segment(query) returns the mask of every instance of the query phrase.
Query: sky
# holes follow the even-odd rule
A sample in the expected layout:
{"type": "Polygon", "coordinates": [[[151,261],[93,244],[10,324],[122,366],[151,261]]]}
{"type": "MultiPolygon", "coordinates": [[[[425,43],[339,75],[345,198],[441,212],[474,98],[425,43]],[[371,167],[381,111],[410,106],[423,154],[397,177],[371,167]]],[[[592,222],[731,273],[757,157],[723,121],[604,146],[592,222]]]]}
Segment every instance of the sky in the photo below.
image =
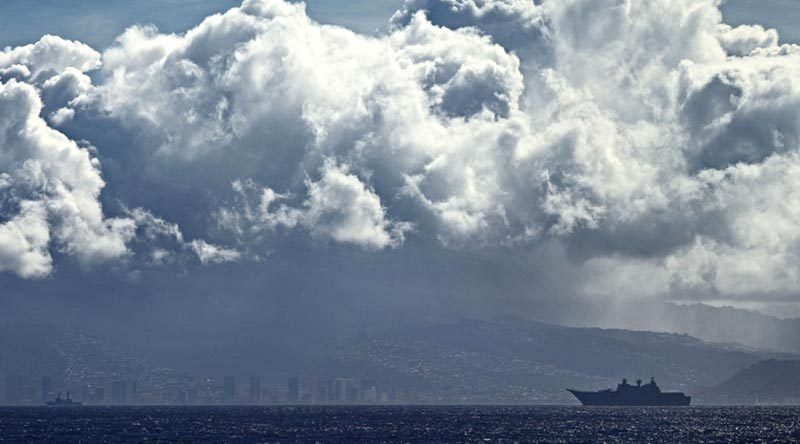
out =
{"type": "MultiPolygon", "coordinates": [[[[163,32],[183,32],[197,24],[208,15],[221,12],[241,4],[238,0],[143,0],[139,1],[121,0],[4,0],[0,17],[0,46],[19,45],[38,40],[44,32],[84,42],[96,48],[104,48],[113,43],[114,39],[128,27],[137,24],[153,24],[163,32]]],[[[362,33],[375,33],[385,31],[390,17],[402,4],[402,0],[313,0],[306,3],[309,15],[322,23],[329,23],[347,27],[362,33]]]]}
{"type": "MultiPolygon", "coordinates": [[[[236,0],[58,0],[5,0],[0,8],[0,46],[21,45],[37,40],[45,33],[55,34],[66,38],[79,40],[99,49],[109,46],[126,28],[135,24],[153,24],[163,32],[184,32],[210,14],[222,12],[242,3],[236,0]]],[[[372,34],[385,32],[391,15],[403,5],[403,0],[310,0],[306,2],[308,15],[322,23],[344,26],[361,33],[372,34]]],[[[780,29],[783,41],[800,42],[800,30],[796,24],[800,18],[800,6],[792,0],[729,0],[721,6],[727,22],[733,24],[759,23],[780,29]]]]}
{"type": "Polygon", "coordinates": [[[800,51],[799,7],[790,1],[729,1],[720,8],[713,0],[655,0],[645,3],[616,0],[507,0],[309,1],[307,6],[280,0],[214,1],[5,0],[0,8],[0,122],[0,302],[7,312],[106,329],[179,338],[183,331],[213,335],[245,325],[293,319],[311,326],[369,320],[380,323],[399,316],[432,319],[511,314],[565,322],[591,314],[606,318],[636,305],[673,301],[738,305],[784,316],[796,316],[800,278],[800,155],[800,51]]]}

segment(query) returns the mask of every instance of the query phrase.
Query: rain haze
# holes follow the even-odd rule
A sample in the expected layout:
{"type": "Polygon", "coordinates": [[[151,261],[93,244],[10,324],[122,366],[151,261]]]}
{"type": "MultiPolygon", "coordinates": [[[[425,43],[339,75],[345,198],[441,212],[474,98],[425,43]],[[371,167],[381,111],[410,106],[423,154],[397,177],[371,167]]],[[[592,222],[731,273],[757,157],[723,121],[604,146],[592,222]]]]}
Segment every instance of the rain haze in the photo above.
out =
{"type": "Polygon", "coordinates": [[[0,330],[0,376],[26,373],[85,388],[89,397],[114,378],[137,381],[142,401],[187,402],[190,392],[211,403],[228,392],[198,394],[198,381],[259,377],[258,400],[317,400],[317,377],[378,381],[386,402],[567,402],[563,384],[611,384],[625,365],[683,388],[713,386],[749,364],[800,353],[800,28],[800,3],[787,0],[405,0],[244,0],[40,0],[4,0],[0,6],[0,119],[0,330]],[[714,358],[702,367],[676,357],[640,358],[656,342],[714,358]],[[595,347],[625,354],[572,359],[595,347]],[[655,368],[661,359],[674,359],[670,370],[655,368]],[[520,344],[541,344],[534,353],[520,344]]]}

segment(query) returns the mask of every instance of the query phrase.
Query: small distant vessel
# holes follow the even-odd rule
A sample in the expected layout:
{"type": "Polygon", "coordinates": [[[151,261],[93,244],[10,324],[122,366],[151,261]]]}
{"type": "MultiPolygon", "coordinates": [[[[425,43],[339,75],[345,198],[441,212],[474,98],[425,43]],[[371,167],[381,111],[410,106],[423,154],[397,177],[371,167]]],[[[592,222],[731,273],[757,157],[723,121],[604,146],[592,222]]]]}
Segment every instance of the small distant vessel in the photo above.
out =
{"type": "Polygon", "coordinates": [[[642,380],[637,380],[635,385],[630,385],[624,378],[615,390],[608,389],[600,391],[581,391],[568,389],[584,406],[690,406],[691,397],[681,392],[662,392],[655,382],[653,377],[648,384],[642,385],[642,380]]]}
{"type": "Polygon", "coordinates": [[[82,403],[71,400],[70,394],[71,393],[67,392],[67,398],[61,398],[61,393],[58,393],[57,398],[53,401],[48,401],[47,404],[48,406],[67,407],[77,407],[82,405],[82,403]]]}

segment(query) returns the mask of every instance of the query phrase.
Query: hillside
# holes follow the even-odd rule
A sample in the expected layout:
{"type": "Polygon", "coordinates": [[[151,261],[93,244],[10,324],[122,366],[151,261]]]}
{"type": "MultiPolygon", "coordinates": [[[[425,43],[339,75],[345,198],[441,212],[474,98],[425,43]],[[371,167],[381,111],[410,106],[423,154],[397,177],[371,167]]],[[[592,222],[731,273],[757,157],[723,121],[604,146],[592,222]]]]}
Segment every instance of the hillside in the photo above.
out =
{"type": "Polygon", "coordinates": [[[158,399],[164,388],[183,384],[188,376],[262,375],[264,387],[270,386],[279,391],[285,389],[287,375],[324,379],[341,377],[375,381],[385,388],[390,387],[403,392],[402,402],[437,403],[538,403],[551,404],[576,403],[564,388],[596,389],[614,386],[623,376],[630,379],[655,377],[664,389],[692,392],[731,377],[735,371],[767,359],[785,359],[793,356],[763,351],[738,345],[710,343],[686,335],[558,326],[539,322],[508,318],[494,321],[467,320],[423,326],[406,323],[326,337],[304,334],[300,328],[285,324],[279,333],[265,334],[265,328],[275,329],[275,325],[243,329],[240,335],[213,343],[200,342],[181,351],[187,358],[168,363],[142,358],[109,345],[101,339],[40,324],[20,322],[0,324],[0,374],[21,373],[35,378],[46,375],[80,384],[112,380],[136,380],[142,395],[158,399]]]}
{"type": "Polygon", "coordinates": [[[112,381],[136,381],[140,387],[140,397],[157,399],[163,389],[185,380],[183,375],[166,366],[154,364],[140,357],[120,350],[99,338],[38,322],[26,320],[0,322],[0,405],[5,398],[7,389],[4,376],[20,376],[24,378],[26,386],[36,392],[36,396],[27,396],[32,399],[40,399],[41,378],[46,376],[53,379],[55,391],[77,390],[85,386],[95,386],[106,387],[112,381]]]}
{"type": "Polygon", "coordinates": [[[575,403],[564,387],[594,389],[614,386],[623,377],[633,378],[654,376],[665,389],[692,391],[699,387],[712,385],[729,377],[737,370],[769,357],[783,356],[737,345],[708,343],[685,335],[628,331],[561,327],[532,321],[508,320],[493,322],[467,320],[418,329],[397,329],[372,337],[364,336],[340,339],[336,347],[336,360],[340,367],[356,369],[363,374],[383,374],[402,379],[422,393],[430,393],[426,400],[450,400],[464,402],[575,403]]]}
{"type": "Polygon", "coordinates": [[[781,360],[771,359],[762,361],[741,370],[731,377],[701,394],[701,396],[709,402],[724,404],[797,404],[800,400],[800,360],[781,360]]]}

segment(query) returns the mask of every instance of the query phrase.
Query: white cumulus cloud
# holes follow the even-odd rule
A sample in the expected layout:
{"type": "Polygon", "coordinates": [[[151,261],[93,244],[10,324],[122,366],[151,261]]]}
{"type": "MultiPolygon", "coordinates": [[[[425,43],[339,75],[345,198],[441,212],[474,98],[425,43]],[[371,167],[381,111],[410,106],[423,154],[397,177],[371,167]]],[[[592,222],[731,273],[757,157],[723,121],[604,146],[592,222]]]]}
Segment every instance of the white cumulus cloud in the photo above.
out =
{"type": "Polygon", "coordinates": [[[252,182],[243,183],[239,182],[234,183],[234,189],[240,194],[241,202],[238,208],[224,208],[218,214],[218,220],[224,228],[233,229],[240,234],[249,231],[288,229],[303,227],[316,237],[359,246],[369,249],[379,249],[402,246],[406,233],[412,229],[412,224],[389,220],[379,197],[356,176],[349,173],[346,166],[338,166],[332,161],[326,161],[320,172],[321,176],[319,180],[306,179],[306,199],[295,208],[283,202],[291,197],[286,194],[280,194],[269,188],[260,188],[252,182]]]}
{"type": "Polygon", "coordinates": [[[133,224],[129,219],[104,218],[98,198],[104,183],[100,175],[98,163],[87,151],[60,133],[50,128],[40,116],[41,104],[37,91],[30,85],[12,80],[0,86],[0,169],[5,178],[0,194],[3,211],[0,227],[4,234],[0,249],[0,267],[27,276],[40,276],[48,273],[52,265],[49,250],[51,241],[58,248],[87,262],[102,261],[121,257],[127,253],[126,243],[133,235],[133,224]]]}
{"type": "MultiPolygon", "coordinates": [[[[733,27],[723,23],[717,0],[408,0],[393,18],[389,34],[373,38],[310,20],[303,4],[276,0],[246,0],[241,6],[210,17],[183,34],[163,34],[146,25],[129,28],[101,57],[87,46],[53,37],[0,53],[0,74],[10,105],[0,118],[0,131],[8,140],[0,158],[8,203],[2,207],[7,238],[28,239],[15,247],[39,258],[29,270],[49,268],[48,243],[81,257],[121,257],[136,225],[142,234],[144,217],[104,218],[97,197],[103,186],[97,162],[85,150],[45,125],[41,112],[64,133],[117,136],[97,145],[98,159],[109,159],[121,184],[146,174],[156,202],[172,199],[192,209],[186,220],[205,222],[210,233],[221,227],[237,245],[236,251],[197,240],[187,244],[205,264],[238,260],[252,249],[268,250],[271,238],[300,229],[312,239],[358,246],[367,250],[399,248],[413,238],[438,240],[435,248],[468,248],[493,244],[523,255],[532,246],[555,242],[574,253],[575,266],[592,285],[575,284],[585,294],[623,292],[665,295],[676,292],[751,294],[789,293],[800,271],[795,255],[798,234],[796,170],[800,164],[800,49],[780,43],[778,32],[755,25],[733,27]],[[23,216],[23,202],[29,202],[24,218],[46,213],[49,237],[26,235],[14,221],[23,216]],[[98,68],[95,86],[85,71],[98,68]]],[[[6,268],[22,273],[22,266],[6,259],[6,268]]]]}

